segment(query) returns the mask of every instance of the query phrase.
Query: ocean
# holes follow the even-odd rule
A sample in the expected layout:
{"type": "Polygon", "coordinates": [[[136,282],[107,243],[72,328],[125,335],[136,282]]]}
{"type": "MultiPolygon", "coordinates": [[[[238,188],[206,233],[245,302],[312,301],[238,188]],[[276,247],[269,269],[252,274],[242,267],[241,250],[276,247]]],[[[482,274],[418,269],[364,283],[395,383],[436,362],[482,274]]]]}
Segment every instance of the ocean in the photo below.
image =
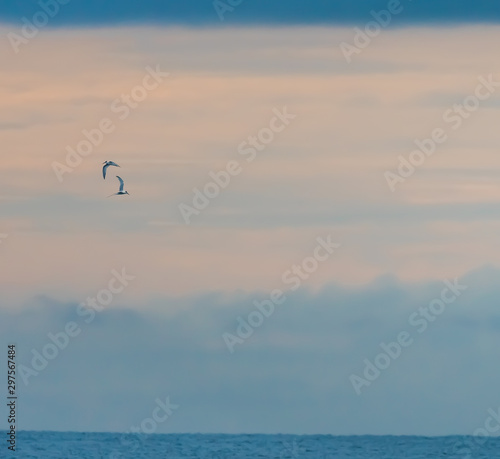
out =
{"type": "MultiPolygon", "coordinates": [[[[182,458],[231,459],[253,459],[257,458],[288,459],[314,458],[319,459],[451,459],[500,458],[500,437],[467,437],[459,436],[439,437],[383,436],[276,435],[164,434],[151,435],[100,433],[23,432],[17,434],[17,450],[15,454],[8,450],[6,440],[2,441],[0,457],[8,459],[147,459],[178,459],[182,458]]],[[[6,439],[8,433],[4,431],[1,435],[6,439]]]]}

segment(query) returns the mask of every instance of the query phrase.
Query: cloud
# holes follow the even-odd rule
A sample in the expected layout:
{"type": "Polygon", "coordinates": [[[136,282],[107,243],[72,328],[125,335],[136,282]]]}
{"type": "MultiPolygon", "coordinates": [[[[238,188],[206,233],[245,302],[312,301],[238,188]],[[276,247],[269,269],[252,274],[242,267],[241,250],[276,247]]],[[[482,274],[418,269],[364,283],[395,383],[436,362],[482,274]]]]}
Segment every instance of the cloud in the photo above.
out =
{"type": "MultiPolygon", "coordinates": [[[[427,435],[470,434],[479,426],[486,409],[500,404],[495,389],[500,378],[495,351],[500,343],[500,317],[497,308],[499,270],[490,266],[463,276],[459,281],[468,289],[421,333],[409,323],[409,315],[439,296],[444,281],[403,283],[390,275],[358,288],[329,284],[316,293],[301,289],[287,294],[287,299],[233,354],[229,353],[222,338],[224,332],[236,333],[238,316],[245,318],[255,309],[252,302],[266,295],[261,292],[210,293],[194,296],[164,297],[149,301],[142,310],[124,308],[120,298],[88,324],[76,313],[77,303],[62,303],[43,296],[16,310],[0,308],[0,332],[2,347],[12,341],[18,344],[19,364],[31,365],[32,349],[41,350],[49,341],[47,334],[60,332],[68,321],[76,321],[83,331],[37,376],[31,377],[28,385],[20,390],[23,409],[19,414],[23,429],[125,431],[149,415],[155,399],[168,396],[181,407],[159,432],[229,432],[367,434],[414,434],[427,435]],[[381,351],[380,344],[394,341],[403,329],[413,334],[414,343],[358,397],[349,380],[351,373],[362,374],[365,358],[372,361],[381,351]],[[457,404],[463,416],[454,416],[457,404]]],[[[1,381],[0,390],[4,390],[5,381],[1,381]]]]}
{"type": "MultiPolygon", "coordinates": [[[[11,295],[25,298],[40,293],[63,300],[83,297],[102,283],[110,269],[125,265],[141,279],[130,293],[136,306],[149,296],[235,289],[274,289],[284,271],[309,253],[316,236],[332,233],[344,247],[307,282],[316,289],[333,279],[351,284],[365,283],[384,273],[395,273],[406,281],[459,275],[481,265],[498,261],[492,248],[497,241],[499,188],[493,172],[500,169],[497,147],[498,93],[476,112],[394,194],[389,191],[383,173],[398,167],[398,155],[406,156],[443,121],[446,104],[475,90],[479,75],[500,75],[496,45],[498,26],[446,28],[417,28],[390,30],[381,35],[349,66],[337,45],[354,37],[350,27],[303,27],[227,28],[137,27],[67,28],[44,30],[16,56],[3,40],[8,63],[0,77],[0,123],[24,123],[24,130],[0,130],[0,193],[2,205],[0,232],[11,235],[1,245],[0,287],[11,295]],[[192,199],[194,187],[200,188],[230,160],[238,160],[247,167],[190,226],[184,225],[178,206],[192,199]],[[105,116],[112,116],[117,128],[60,184],[50,164],[64,161],[68,146],[75,147],[84,137],[82,131],[95,128],[105,116]],[[274,109],[286,106],[298,118],[249,164],[238,151],[239,144],[268,125],[274,109]],[[122,122],[109,107],[143,80],[146,66],[159,66],[172,75],[122,122]],[[110,158],[122,166],[131,199],[105,199],[117,190],[115,177],[102,181],[101,162],[110,158]],[[470,175],[471,168],[491,172],[470,175]],[[436,43],[447,43],[446,54],[436,43]]],[[[6,34],[15,26],[1,28],[6,34]]]]}

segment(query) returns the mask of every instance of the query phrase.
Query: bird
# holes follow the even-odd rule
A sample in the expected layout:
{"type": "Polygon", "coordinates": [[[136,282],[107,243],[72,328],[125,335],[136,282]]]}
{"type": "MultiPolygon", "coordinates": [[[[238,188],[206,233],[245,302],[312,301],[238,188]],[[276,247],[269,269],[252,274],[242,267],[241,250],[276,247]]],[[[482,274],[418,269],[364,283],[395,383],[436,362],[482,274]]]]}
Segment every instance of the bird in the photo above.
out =
{"type": "Polygon", "coordinates": [[[116,176],[118,179],[120,183],[120,188],[119,192],[113,194],[107,197],[110,197],[116,195],[125,195],[125,194],[129,195],[128,191],[124,191],[124,182],[122,178],[118,176],[116,176]]]}
{"type": "Polygon", "coordinates": [[[104,180],[106,177],[106,173],[107,169],[109,166],[113,166],[120,167],[119,165],[112,161],[106,161],[102,164],[104,164],[103,169],[103,176],[104,180]]]}

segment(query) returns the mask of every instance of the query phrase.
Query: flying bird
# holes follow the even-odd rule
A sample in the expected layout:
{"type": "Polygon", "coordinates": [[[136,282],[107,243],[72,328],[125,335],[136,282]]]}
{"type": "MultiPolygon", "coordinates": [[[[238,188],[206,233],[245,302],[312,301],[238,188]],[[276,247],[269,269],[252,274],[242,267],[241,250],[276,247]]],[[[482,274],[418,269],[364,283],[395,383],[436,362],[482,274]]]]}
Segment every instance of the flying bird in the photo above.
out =
{"type": "Polygon", "coordinates": [[[107,197],[110,197],[116,195],[125,195],[125,194],[129,195],[128,191],[124,191],[124,182],[122,178],[118,176],[116,176],[118,179],[120,183],[120,187],[119,192],[113,194],[107,197]]]}
{"type": "Polygon", "coordinates": [[[106,177],[106,173],[107,169],[109,166],[113,166],[120,167],[119,165],[112,161],[106,161],[102,164],[104,164],[103,169],[103,176],[104,180],[106,177]]]}

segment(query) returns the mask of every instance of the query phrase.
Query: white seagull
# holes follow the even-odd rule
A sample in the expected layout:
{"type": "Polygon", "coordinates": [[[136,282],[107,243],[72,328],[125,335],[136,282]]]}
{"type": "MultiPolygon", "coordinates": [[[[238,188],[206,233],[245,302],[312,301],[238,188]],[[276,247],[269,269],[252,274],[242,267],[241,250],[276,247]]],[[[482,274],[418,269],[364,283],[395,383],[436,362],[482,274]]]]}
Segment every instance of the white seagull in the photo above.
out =
{"type": "Polygon", "coordinates": [[[103,176],[104,180],[106,177],[106,173],[107,169],[109,166],[113,166],[120,167],[119,165],[112,161],[106,161],[102,164],[104,164],[103,169],[103,176]]]}
{"type": "Polygon", "coordinates": [[[118,176],[116,176],[118,179],[120,183],[120,188],[119,192],[113,194],[107,197],[110,197],[116,195],[125,195],[125,194],[129,195],[128,191],[124,191],[124,182],[122,178],[118,176]]]}

